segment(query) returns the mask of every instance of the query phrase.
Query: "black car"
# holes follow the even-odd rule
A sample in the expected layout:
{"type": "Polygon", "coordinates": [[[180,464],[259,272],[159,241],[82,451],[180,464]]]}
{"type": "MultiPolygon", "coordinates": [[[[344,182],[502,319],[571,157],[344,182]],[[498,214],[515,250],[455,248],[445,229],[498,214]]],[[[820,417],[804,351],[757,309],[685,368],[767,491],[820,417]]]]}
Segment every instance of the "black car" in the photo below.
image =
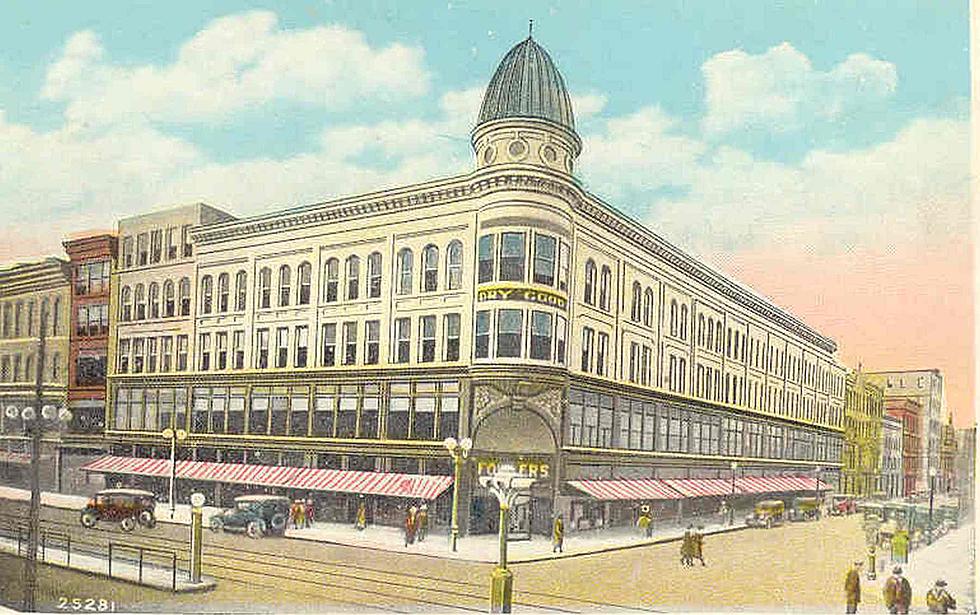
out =
{"type": "Polygon", "coordinates": [[[211,517],[210,524],[211,529],[216,532],[223,531],[242,532],[252,538],[259,538],[267,534],[282,536],[285,532],[290,506],[290,500],[284,496],[264,495],[247,495],[235,498],[233,507],[211,517]]]}

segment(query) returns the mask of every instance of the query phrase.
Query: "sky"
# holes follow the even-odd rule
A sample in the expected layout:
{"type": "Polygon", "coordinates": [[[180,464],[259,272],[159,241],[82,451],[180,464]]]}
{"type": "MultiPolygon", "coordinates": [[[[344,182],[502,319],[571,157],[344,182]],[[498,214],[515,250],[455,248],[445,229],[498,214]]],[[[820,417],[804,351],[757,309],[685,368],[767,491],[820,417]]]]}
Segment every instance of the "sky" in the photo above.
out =
{"type": "Polygon", "coordinates": [[[938,367],[946,374],[947,400],[959,427],[973,422],[973,281],[969,197],[969,96],[968,5],[964,2],[840,1],[748,2],[423,1],[169,2],[5,2],[0,51],[0,263],[61,252],[60,240],[81,229],[112,229],[117,218],[201,200],[242,216],[470,171],[474,166],[468,138],[487,82],[506,51],[527,35],[529,18],[534,20],[534,37],[554,58],[571,92],[578,130],[585,144],[575,174],[587,188],[679,246],[765,295],[837,341],[842,362],[868,370],[938,367]]]}

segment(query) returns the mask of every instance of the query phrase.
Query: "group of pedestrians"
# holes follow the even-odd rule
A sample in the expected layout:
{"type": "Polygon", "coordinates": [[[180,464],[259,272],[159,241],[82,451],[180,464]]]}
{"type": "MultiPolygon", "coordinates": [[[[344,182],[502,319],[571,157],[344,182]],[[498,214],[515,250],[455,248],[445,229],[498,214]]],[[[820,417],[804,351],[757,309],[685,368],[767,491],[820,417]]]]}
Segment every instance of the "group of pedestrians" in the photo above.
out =
{"type": "Polygon", "coordinates": [[[683,536],[680,552],[681,556],[680,560],[682,565],[686,567],[693,567],[695,559],[699,560],[703,567],[706,565],[703,555],[703,545],[704,539],[703,530],[703,526],[699,526],[695,530],[693,525],[689,525],[683,536]]]}
{"type": "Polygon", "coordinates": [[[422,543],[427,535],[429,526],[428,511],[427,504],[423,503],[418,507],[412,505],[407,509],[404,528],[405,532],[405,546],[407,547],[417,541],[422,543]]]}
{"type": "MultiPolygon", "coordinates": [[[[907,614],[912,600],[912,588],[907,578],[903,576],[903,569],[899,566],[895,566],[890,577],[886,580],[883,590],[884,603],[890,613],[907,614]]],[[[930,613],[946,613],[956,608],[956,601],[946,589],[946,580],[938,579],[932,588],[926,592],[926,604],[930,613]]],[[[861,598],[861,587],[860,572],[863,562],[858,559],[848,571],[845,578],[846,613],[857,613],[857,608],[861,598]]]]}
{"type": "Polygon", "coordinates": [[[300,499],[294,500],[290,506],[289,513],[289,523],[291,528],[295,529],[312,527],[312,523],[314,519],[314,505],[312,499],[307,498],[306,500],[300,499]]]}

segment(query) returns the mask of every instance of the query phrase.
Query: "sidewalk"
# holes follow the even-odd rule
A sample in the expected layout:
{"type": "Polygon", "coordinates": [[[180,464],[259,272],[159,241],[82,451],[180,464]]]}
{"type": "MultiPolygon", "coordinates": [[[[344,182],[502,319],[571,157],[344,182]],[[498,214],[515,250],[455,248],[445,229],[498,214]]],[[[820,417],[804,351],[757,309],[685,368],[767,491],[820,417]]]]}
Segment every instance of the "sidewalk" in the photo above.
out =
{"type": "MultiPolygon", "coordinates": [[[[317,522],[310,528],[285,530],[289,538],[392,551],[486,563],[496,563],[499,553],[498,534],[483,534],[460,537],[457,544],[458,551],[452,552],[448,531],[444,528],[430,533],[424,541],[405,546],[404,533],[400,528],[372,525],[360,531],[347,524],[317,522]]],[[[672,525],[654,529],[651,538],[646,538],[638,528],[607,528],[566,533],[563,553],[553,553],[550,537],[535,535],[531,540],[508,541],[508,559],[510,563],[525,563],[557,558],[567,558],[679,540],[683,535],[686,527],[672,525]]],[[[731,526],[716,524],[704,525],[703,533],[707,535],[744,529],[744,523],[731,526]]]]}
{"type": "MultiPolygon", "coordinates": [[[[911,607],[912,612],[928,612],[925,602],[926,592],[933,587],[936,580],[942,578],[948,582],[947,590],[957,601],[957,613],[975,613],[976,609],[974,576],[975,572],[974,547],[974,536],[975,526],[970,524],[951,531],[932,544],[910,552],[908,564],[902,564],[903,574],[910,582],[913,592],[913,601],[911,607]]],[[[867,581],[867,591],[875,591],[880,596],[885,582],[890,575],[893,566],[886,555],[884,567],[879,566],[880,570],[877,581],[867,581]]]]}

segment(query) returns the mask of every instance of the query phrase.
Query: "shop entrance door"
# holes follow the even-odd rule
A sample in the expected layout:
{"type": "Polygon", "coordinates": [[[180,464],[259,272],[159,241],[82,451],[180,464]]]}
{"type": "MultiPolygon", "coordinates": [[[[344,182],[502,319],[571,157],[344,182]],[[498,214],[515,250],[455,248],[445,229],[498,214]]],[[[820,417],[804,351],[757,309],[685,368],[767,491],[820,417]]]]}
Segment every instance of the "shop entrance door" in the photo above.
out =
{"type": "Polygon", "coordinates": [[[510,510],[508,532],[507,539],[512,541],[523,540],[530,540],[531,536],[531,522],[533,515],[533,501],[529,496],[521,495],[516,498],[514,503],[510,510]]]}

